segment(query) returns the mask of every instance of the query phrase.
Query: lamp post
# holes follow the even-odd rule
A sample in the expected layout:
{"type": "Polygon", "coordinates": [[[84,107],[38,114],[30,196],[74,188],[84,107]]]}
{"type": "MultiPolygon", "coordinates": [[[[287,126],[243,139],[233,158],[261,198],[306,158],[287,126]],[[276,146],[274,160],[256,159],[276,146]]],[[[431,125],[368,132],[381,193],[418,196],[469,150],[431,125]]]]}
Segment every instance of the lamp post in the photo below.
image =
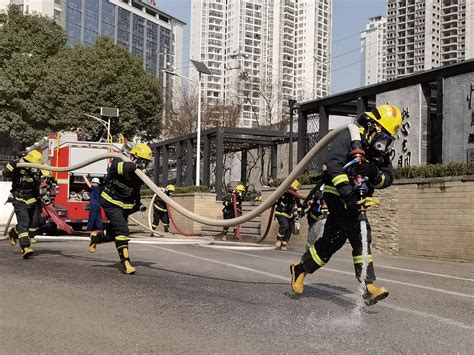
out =
{"type": "Polygon", "coordinates": [[[290,145],[289,146],[289,172],[290,174],[293,168],[293,121],[294,109],[298,109],[296,105],[297,101],[289,98],[288,102],[290,110],[289,134],[290,145]]]}
{"type": "Polygon", "coordinates": [[[194,60],[190,60],[199,74],[197,82],[194,80],[187,77],[171,71],[165,70],[167,74],[173,75],[189,81],[190,82],[198,86],[198,112],[197,125],[196,158],[196,186],[200,186],[200,161],[201,155],[200,151],[201,145],[201,85],[202,74],[211,75],[213,74],[208,67],[204,63],[194,60]]]}

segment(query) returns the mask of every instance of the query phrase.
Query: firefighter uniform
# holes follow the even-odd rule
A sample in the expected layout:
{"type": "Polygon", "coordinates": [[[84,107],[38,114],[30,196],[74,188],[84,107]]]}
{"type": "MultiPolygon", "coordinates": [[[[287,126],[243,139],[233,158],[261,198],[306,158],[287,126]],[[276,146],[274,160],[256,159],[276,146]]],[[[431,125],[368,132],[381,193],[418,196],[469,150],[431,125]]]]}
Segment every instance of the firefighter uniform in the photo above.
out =
{"type": "MultiPolygon", "coordinates": [[[[246,190],[244,185],[238,184],[232,193],[225,196],[223,200],[223,207],[222,211],[224,219],[232,219],[242,215],[242,204],[244,196],[246,190]],[[238,216],[235,215],[234,204],[234,197],[235,199],[237,208],[237,212],[238,216]]],[[[222,238],[224,240],[228,240],[228,233],[229,227],[224,227],[224,234],[222,238]]],[[[235,226],[234,228],[234,235],[235,233],[235,226]]]]}
{"type": "MultiPolygon", "coordinates": [[[[291,283],[293,291],[298,294],[303,292],[303,283],[306,273],[312,273],[326,264],[334,253],[342,247],[348,239],[352,247],[352,253],[356,277],[361,282],[365,282],[366,288],[365,301],[370,305],[388,296],[388,290],[374,286],[375,276],[372,255],[370,249],[370,226],[367,222],[368,242],[367,272],[365,280],[360,280],[363,261],[360,222],[361,214],[357,197],[353,192],[348,172],[342,168],[352,159],[351,152],[353,150],[350,132],[346,130],[338,134],[329,147],[327,167],[328,166],[323,197],[327,205],[329,212],[322,237],[316,241],[302,257],[301,262],[291,266],[292,281],[291,283]]],[[[367,177],[369,190],[367,195],[371,196],[374,189],[382,189],[390,186],[394,178],[393,168],[391,164],[387,149],[383,154],[375,156],[372,148],[376,141],[370,142],[368,137],[374,139],[375,135],[362,134],[362,144],[368,162],[355,165],[355,169],[360,169],[355,174],[367,177]]],[[[402,121],[400,110],[393,105],[383,105],[388,107],[377,108],[384,114],[383,119],[375,121],[380,129],[385,129],[394,139],[402,121]]],[[[382,139],[378,147],[384,144],[382,139]]],[[[373,112],[368,121],[372,120],[373,112]]],[[[361,132],[365,132],[362,126],[361,132]]]]}
{"type": "MultiPolygon", "coordinates": [[[[169,217],[167,204],[161,199],[157,196],[154,203],[153,220],[152,226],[154,230],[158,227],[160,220],[163,224],[165,232],[169,232],[170,219],[169,217]]],[[[166,195],[171,196],[175,190],[175,188],[173,185],[169,185],[165,188],[161,188],[166,195]]]]}
{"type": "Polygon", "coordinates": [[[108,169],[104,189],[101,195],[101,205],[109,222],[108,226],[105,230],[91,233],[91,241],[89,247],[89,252],[94,253],[98,244],[115,241],[116,248],[120,258],[122,272],[126,274],[134,274],[136,271],[130,261],[128,247],[128,243],[130,234],[128,226],[128,216],[142,208],[140,197],[140,188],[143,182],[134,172],[143,160],[151,162],[152,156],[151,150],[147,145],[140,143],[133,148],[130,152],[135,162],[125,162],[118,158],[113,159],[108,169]]]}
{"type": "Polygon", "coordinates": [[[275,244],[276,248],[284,251],[287,250],[287,245],[293,232],[295,216],[299,218],[299,214],[302,206],[299,199],[290,192],[292,191],[296,192],[300,188],[300,184],[296,179],[292,184],[288,192],[285,192],[277,201],[275,205],[275,215],[279,224],[279,228],[277,236],[277,241],[275,244]]]}
{"type": "Polygon", "coordinates": [[[24,162],[38,164],[42,164],[42,154],[35,150],[30,152],[22,159],[10,162],[5,167],[2,172],[4,176],[11,178],[12,182],[11,196],[8,201],[12,203],[17,221],[17,225],[9,231],[9,240],[11,245],[16,245],[18,239],[20,248],[25,259],[33,254],[30,238],[33,238],[38,232],[40,224],[40,212],[39,189],[41,176],[41,172],[37,169],[23,168],[18,168],[16,164],[24,162]]]}

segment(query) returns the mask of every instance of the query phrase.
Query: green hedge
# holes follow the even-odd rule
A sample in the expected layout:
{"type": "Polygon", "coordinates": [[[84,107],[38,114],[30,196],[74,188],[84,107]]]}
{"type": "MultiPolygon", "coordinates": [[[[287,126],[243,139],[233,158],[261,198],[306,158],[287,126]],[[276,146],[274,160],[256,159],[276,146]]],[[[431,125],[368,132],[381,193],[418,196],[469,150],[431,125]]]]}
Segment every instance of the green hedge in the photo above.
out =
{"type": "Polygon", "coordinates": [[[458,163],[449,163],[447,164],[442,164],[426,165],[409,167],[397,168],[395,170],[395,175],[397,179],[429,178],[440,177],[461,176],[470,175],[474,175],[474,164],[458,163]]]}
{"type": "MultiPolygon", "coordinates": [[[[397,179],[433,178],[438,177],[465,176],[474,175],[474,164],[460,163],[450,163],[446,164],[437,164],[417,166],[398,168],[394,168],[396,180],[397,179]]],[[[307,174],[299,177],[298,180],[302,185],[309,185],[314,184],[314,178],[318,175],[314,174],[307,174]]],[[[277,178],[274,185],[279,186],[285,178],[277,178]]]]}
{"type": "MultiPolygon", "coordinates": [[[[176,189],[175,194],[180,194],[196,192],[201,192],[205,193],[207,192],[211,192],[211,188],[208,186],[203,185],[199,186],[192,186],[178,187],[177,185],[176,189]]],[[[141,195],[144,196],[151,196],[155,193],[150,189],[144,189],[142,190],[141,191],[141,195]]]]}

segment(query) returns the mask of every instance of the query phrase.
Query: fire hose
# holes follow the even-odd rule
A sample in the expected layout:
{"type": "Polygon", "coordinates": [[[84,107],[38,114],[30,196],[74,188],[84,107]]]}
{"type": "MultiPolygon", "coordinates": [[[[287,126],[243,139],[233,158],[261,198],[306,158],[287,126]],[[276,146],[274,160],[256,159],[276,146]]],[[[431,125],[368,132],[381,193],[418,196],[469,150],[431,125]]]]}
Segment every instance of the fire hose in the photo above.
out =
{"type": "MultiPolygon", "coordinates": [[[[135,170],[136,175],[147,185],[168,205],[184,216],[202,224],[221,227],[229,227],[244,223],[251,220],[273,206],[275,202],[283,193],[287,191],[293,181],[303,172],[305,168],[321,151],[325,147],[342,131],[348,128],[351,134],[352,140],[360,140],[360,133],[358,127],[353,124],[339,126],[323,137],[303,158],[288,176],[272,194],[256,208],[250,212],[236,218],[220,220],[204,217],[198,214],[188,210],[169,197],[140,169],[135,170]]],[[[34,168],[57,172],[64,172],[76,170],[93,163],[104,159],[117,158],[121,159],[126,162],[131,162],[130,158],[120,153],[105,153],[76,164],[66,167],[55,167],[44,165],[25,163],[19,163],[16,167],[23,168],[34,168]]]]}

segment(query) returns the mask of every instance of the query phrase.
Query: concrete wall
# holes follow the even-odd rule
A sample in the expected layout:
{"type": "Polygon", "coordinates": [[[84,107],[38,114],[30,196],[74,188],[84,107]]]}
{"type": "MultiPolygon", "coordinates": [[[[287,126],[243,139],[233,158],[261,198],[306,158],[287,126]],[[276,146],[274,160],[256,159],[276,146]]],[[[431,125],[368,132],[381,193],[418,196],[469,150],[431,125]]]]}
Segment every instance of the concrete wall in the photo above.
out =
{"type": "MultiPolygon", "coordinates": [[[[0,225],[2,225],[6,224],[7,220],[9,217],[13,208],[12,204],[8,203],[9,204],[5,204],[6,200],[7,200],[10,193],[11,186],[11,182],[0,182],[0,225]]],[[[13,222],[16,223],[16,221],[15,216],[13,222]]]]}
{"type": "Polygon", "coordinates": [[[428,153],[427,148],[428,144],[427,139],[427,121],[428,115],[426,98],[425,97],[422,88],[420,84],[416,85],[378,94],[376,98],[376,106],[388,103],[396,105],[405,112],[405,118],[399,133],[392,152],[392,162],[394,166],[402,166],[426,164],[428,153]]]}
{"type": "MultiPolygon", "coordinates": [[[[444,79],[443,114],[443,162],[449,162],[453,161],[460,162],[466,162],[468,159],[468,149],[472,150],[469,161],[474,162],[474,143],[468,143],[469,134],[474,132],[474,125],[470,125],[474,117],[473,108],[468,109],[468,103],[466,99],[470,94],[470,90],[471,84],[474,84],[474,72],[444,79]]],[[[474,93],[473,95],[473,106],[474,108],[474,93]]]]}
{"type": "MultiPolygon", "coordinates": [[[[381,206],[370,208],[368,215],[372,230],[373,240],[372,245],[373,249],[390,254],[421,256],[458,260],[474,261],[474,177],[444,178],[409,180],[400,180],[393,186],[384,190],[378,190],[376,195],[381,201],[381,206]]],[[[300,235],[292,236],[289,246],[304,246],[307,236],[307,224],[304,218],[300,235]]],[[[267,238],[267,242],[275,242],[278,223],[274,220],[267,238]]],[[[262,236],[268,219],[269,210],[262,215],[262,236]]],[[[310,191],[310,187],[304,187],[299,192],[305,196],[310,191]]],[[[262,194],[265,199],[273,190],[266,189],[262,194]]]]}

